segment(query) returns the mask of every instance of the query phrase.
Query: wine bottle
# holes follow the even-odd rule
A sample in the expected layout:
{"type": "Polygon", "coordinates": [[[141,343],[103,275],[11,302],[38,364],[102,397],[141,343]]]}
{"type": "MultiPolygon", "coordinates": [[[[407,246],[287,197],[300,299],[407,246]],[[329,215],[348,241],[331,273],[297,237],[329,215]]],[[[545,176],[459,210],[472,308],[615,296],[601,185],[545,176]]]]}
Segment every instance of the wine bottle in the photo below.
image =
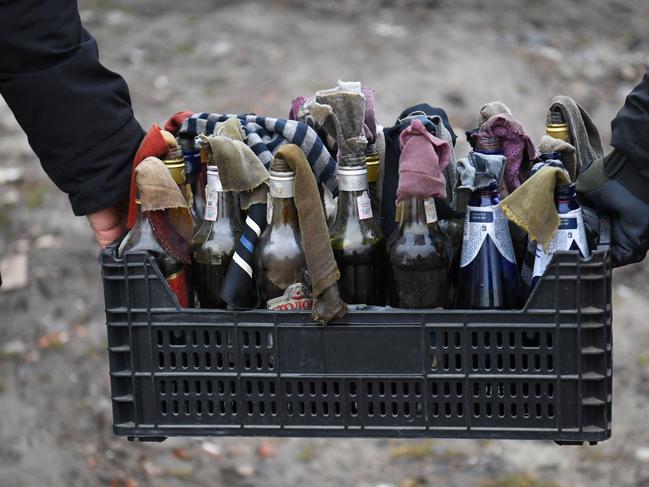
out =
{"type": "Polygon", "coordinates": [[[488,187],[474,191],[468,203],[466,216],[456,299],[456,306],[462,308],[517,308],[520,304],[520,280],[507,219],[498,207],[499,199],[496,182],[492,182],[488,187]]]}
{"type": "Polygon", "coordinates": [[[531,289],[535,287],[556,252],[560,251],[573,250],[579,251],[581,258],[589,258],[590,254],[581,207],[577,201],[576,197],[575,184],[559,186],[555,189],[555,204],[560,219],[559,228],[547,248],[537,243],[532,275],[531,289]]]}
{"type": "Polygon", "coordinates": [[[449,295],[449,272],[452,255],[452,244],[449,237],[442,231],[438,224],[434,198],[413,197],[402,202],[402,208],[399,225],[390,241],[389,248],[389,259],[391,267],[391,306],[403,308],[434,308],[448,305],[449,295]]]}
{"type": "Polygon", "coordinates": [[[329,233],[333,252],[341,274],[338,284],[342,299],[347,303],[352,304],[385,305],[384,262],[384,239],[380,228],[374,219],[368,189],[367,169],[362,156],[347,166],[338,166],[338,181],[339,193],[335,220],[332,225],[329,233]]]}
{"type": "Polygon", "coordinates": [[[224,309],[228,306],[221,298],[220,293],[223,281],[242,230],[238,199],[236,193],[224,191],[221,184],[217,166],[209,166],[207,171],[206,204],[203,222],[193,239],[192,248],[192,271],[194,285],[200,306],[204,308],[220,308],[224,309]]]}
{"type": "Polygon", "coordinates": [[[187,180],[186,163],[180,148],[176,147],[174,148],[170,148],[163,161],[182,193],[189,206],[193,224],[195,229],[198,227],[200,220],[193,210],[193,194],[192,189],[187,180]]]}
{"type": "Polygon", "coordinates": [[[305,283],[306,260],[302,245],[297,209],[295,205],[294,194],[295,174],[282,159],[274,159],[271,164],[269,182],[270,186],[269,201],[267,208],[267,217],[268,225],[263,232],[260,237],[254,253],[256,280],[261,304],[266,305],[269,300],[283,296],[285,291],[293,284],[305,283]]]}
{"type": "Polygon", "coordinates": [[[181,307],[187,308],[193,306],[193,290],[191,284],[190,267],[179,260],[164,250],[156,238],[150,223],[150,212],[141,211],[139,199],[135,201],[138,206],[137,219],[135,224],[119,246],[118,255],[122,257],[128,252],[145,251],[152,255],[171,290],[176,296],[181,307]]]}

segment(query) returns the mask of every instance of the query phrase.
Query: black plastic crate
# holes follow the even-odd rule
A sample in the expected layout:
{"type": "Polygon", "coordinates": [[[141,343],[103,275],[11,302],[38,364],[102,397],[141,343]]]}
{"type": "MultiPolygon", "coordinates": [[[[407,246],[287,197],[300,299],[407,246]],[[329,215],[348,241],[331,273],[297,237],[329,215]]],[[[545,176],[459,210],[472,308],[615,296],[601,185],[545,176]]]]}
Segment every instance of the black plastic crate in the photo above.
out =
{"type": "Polygon", "coordinates": [[[113,246],[100,254],[105,296],[115,434],[143,440],[159,440],[169,436],[254,436],[441,437],[509,439],[546,439],[564,443],[598,442],[610,438],[612,397],[611,264],[606,247],[595,251],[589,261],[581,261],[577,252],[557,253],[523,310],[421,310],[369,309],[353,311],[334,324],[324,327],[312,323],[308,312],[279,313],[262,310],[242,312],[180,308],[150,256],[142,252],[117,260],[113,246]]]}

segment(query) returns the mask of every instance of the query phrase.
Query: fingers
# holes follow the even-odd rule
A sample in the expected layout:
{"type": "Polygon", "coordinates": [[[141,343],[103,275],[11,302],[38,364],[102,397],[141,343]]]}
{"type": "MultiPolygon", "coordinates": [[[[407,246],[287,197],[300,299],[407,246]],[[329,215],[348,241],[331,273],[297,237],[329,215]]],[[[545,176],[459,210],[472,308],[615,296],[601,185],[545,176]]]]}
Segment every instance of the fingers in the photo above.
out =
{"type": "Polygon", "coordinates": [[[93,231],[95,240],[102,249],[120,237],[126,230],[125,214],[123,205],[118,205],[113,207],[101,210],[88,216],[89,223],[93,231]]]}

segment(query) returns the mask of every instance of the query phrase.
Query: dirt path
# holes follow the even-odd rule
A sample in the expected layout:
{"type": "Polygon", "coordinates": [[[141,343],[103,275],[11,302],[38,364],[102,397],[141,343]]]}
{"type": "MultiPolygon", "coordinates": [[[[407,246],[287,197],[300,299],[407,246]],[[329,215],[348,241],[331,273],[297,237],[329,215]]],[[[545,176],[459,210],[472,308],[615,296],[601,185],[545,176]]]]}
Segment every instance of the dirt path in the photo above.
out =
{"type": "MultiPolygon", "coordinates": [[[[103,308],[96,252],[84,219],[72,217],[66,198],[46,179],[6,105],[0,99],[0,172],[13,166],[25,170],[19,182],[0,182],[0,255],[28,256],[28,286],[0,294],[0,487],[135,486],[165,486],[334,485],[415,487],[420,486],[540,487],[649,485],[649,435],[645,410],[649,389],[649,337],[644,319],[649,311],[649,263],[616,272],[614,295],[615,370],[613,439],[597,447],[562,447],[540,442],[343,440],[173,439],[159,445],[132,444],[112,435],[103,308]]],[[[292,97],[332,85],[338,79],[360,79],[377,90],[377,111],[381,124],[390,125],[403,108],[423,100],[446,108],[458,133],[472,126],[482,103],[502,98],[537,140],[542,136],[545,109],[552,96],[560,92],[573,96],[588,107],[608,141],[608,123],[649,62],[649,3],[595,0],[584,2],[499,0],[490,2],[452,1],[234,1],[208,2],[81,0],[81,12],[87,28],[98,38],[104,63],[127,77],[138,118],[145,127],[181,109],[285,115],[292,97]]]]}

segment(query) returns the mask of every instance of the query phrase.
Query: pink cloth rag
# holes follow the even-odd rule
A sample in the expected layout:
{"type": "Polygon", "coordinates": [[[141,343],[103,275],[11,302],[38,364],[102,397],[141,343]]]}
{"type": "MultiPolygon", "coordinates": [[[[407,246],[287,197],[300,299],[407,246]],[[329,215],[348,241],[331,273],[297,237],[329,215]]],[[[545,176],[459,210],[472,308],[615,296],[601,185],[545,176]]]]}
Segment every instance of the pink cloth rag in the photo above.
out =
{"type": "Polygon", "coordinates": [[[374,143],[376,139],[376,134],[377,130],[374,107],[375,90],[371,88],[363,87],[361,91],[365,97],[365,108],[364,131],[365,136],[369,143],[374,143]]]}
{"type": "Polygon", "coordinates": [[[480,127],[480,132],[492,137],[498,138],[501,142],[504,154],[506,158],[506,164],[504,174],[504,182],[507,193],[511,193],[521,185],[525,180],[532,161],[538,158],[538,154],[535,146],[530,138],[525,132],[520,122],[507,113],[503,113],[492,116],[480,127]]]}
{"type": "Polygon", "coordinates": [[[306,102],[307,98],[303,96],[298,96],[292,101],[291,106],[289,113],[288,120],[299,120],[299,112],[302,105],[306,102]]]}
{"type": "Polygon", "coordinates": [[[413,197],[437,197],[446,198],[446,183],[443,171],[449,164],[451,153],[451,147],[447,142],[434,136],[428,131],[420,120],[415,120],[400,134],[400,141],[401,153],[399,161],[399,182],[397,192],[397,200],[401,201],[413,197]]]}

